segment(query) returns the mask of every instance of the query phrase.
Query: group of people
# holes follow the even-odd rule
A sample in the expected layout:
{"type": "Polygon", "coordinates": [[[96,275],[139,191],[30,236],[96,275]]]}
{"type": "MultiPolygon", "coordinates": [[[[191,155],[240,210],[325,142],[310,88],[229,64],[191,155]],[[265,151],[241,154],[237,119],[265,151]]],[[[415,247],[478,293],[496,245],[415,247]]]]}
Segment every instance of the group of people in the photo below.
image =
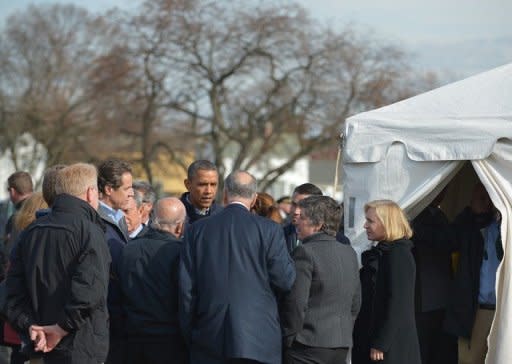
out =
{"type": "Polygon", "coordinates": [[[489,198],[475,192],[475,201],[452,225],[439,213],[437,199],[410,224],[400,207],[390,200],[371,201],[364,205],[366,237],[377,244],[361,256],[362,268],[342,229],[342,206],[310,182],[297,186],[290,197],[276,201],[268,194],[258,193],[256,178],[246,171],[234,171],[225,178],[221,204],[217,200],[219,177],[215,164],[202,159],[190,164],[184,184],[187,190],[181,197],[164,197],[158,200],[149,182],[133,181],[131,165],[114,158],[95,166],[83,163],[50,167],[43,176],[42,194],[34,193],[29,174],[17,171],[8,180],[9,194],[17,209],[7,227],[5,254],[6,325],[21,343],[13,351],[11,362],[78,363],[190,363],[194,364],[249,363],[365,363],[456,363],[456,344],[449,339],[456,336],[470,338],[466,356],[485,355],[485,347],[475,355],[476,339],[492,320],[487,320],[494,304],[490,279],[500,258],[499,241],[499,226],[489,198]],[[451,253],[459,250],[459,267],[452,281],[451,253]],[[279,203],[290,206],[289,214],[279,209],[279,203]],[[23,216],[28,216],[21,225],[13,223],[23,216]],[[482,236],[480,229],[490,227],[482,236]],[[449,293],[458,293],[454,300],[449,293]]]}

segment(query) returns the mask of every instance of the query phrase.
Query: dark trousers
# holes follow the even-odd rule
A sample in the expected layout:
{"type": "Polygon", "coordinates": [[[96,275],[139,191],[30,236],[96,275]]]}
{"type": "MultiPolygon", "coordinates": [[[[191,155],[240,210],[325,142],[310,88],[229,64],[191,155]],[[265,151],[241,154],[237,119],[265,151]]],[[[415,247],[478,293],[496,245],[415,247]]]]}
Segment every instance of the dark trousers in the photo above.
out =
{"type": "Polygon", "coordinates": [[[285,349],[284,354],[284,364],[342,364],[346,362],[348,352],[348,348],[319,348],[311,347],[294,342],[290,348],[285,349]]]}
{"type": "Polygon", "coordinates": [[[444,309],[420,313],[416,312],[416,323],[421,354],[422,364],[457,364],[457,338],[447,333],[442,329],[445,313],[444,309]]]}
{"type": "Polygon", "coordinates": [[[197,350],[193,347],[190,352],[190,364],[259,364],[260,362],[255,360],[240,358],[219,358],[212,356],[202,351],[197,350]]]}
{"type": "Polygon", "coordinates": [[[121,337],[111,336],[109,343],[109,350],[106,362],[106,364],[125,364],[125,356],[124,358],[126,344],[125,339],[121,337]]]}
{"type": "Polygon", "coordinates": [[[184,344],[178,339],[169,338],[169,340],[164,341],[160,340],[156,341],[147,341],[143,342],[139,341],[133,341],[128,339],[126,343],[125,360],[124,364],[166,364],[170,363],[177,364],[184,364],[188,363],[188,354],[184,344]]]}

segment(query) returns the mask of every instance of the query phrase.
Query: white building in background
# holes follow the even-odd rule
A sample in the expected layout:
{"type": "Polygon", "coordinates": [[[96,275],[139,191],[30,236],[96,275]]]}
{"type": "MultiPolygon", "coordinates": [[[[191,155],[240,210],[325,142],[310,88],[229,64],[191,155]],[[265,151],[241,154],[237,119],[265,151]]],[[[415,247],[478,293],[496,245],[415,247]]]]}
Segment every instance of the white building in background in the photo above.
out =
{"type": "MultiPolygon", "coordinates": [[[[314,184],[320,188],[326,196],[330,196],[341,202],[343,198],[340,178],[337,185],[336,190],[334,194],[334,179],[336,168],[336,159],[329,158],[323,159],[315,154],[314,155],[302,158],[296,162],[293,167],[278,178],[278,179],[266,192],[270,193],[276,200],[283,196],[291,196],[294,188],[301,184],[309,182],[314,184]]],[[[282,164],[287,160],[281,158],[273,157],[248,171],[258,179],[263,176],[265,172],[282,164]]],[[[226,166],[232,166],[232,158],[226,158],[224,162],[226,166]]],[[[231,169],[225,172],[230,173],[231,169]]]]}
{"type": "MultiPolygon", "coordinates": [[[[35,185],[41,180],[45,168],[46,154],[46,149],[32,137],[29,133],[25,133],[19,138],[17,148],[17,162],[20,170],[26,171],[30,173],[35,185]]],[[[6,187],[7,185],[7,178],[16,171],[16,169],[11,157],[11,153],[8,151],[0,156],[0,179],[1,177],[0,186],[0,200],[4,200],[8,198],[6,187]]]]}
{"type": "MultiPolygon", "coordinates": [[[[309,158],[302,158],[297,161],[292,168],[279,177],[277,181],[266,191],[273,196],[276,200],[283,196],[290,196],[296,186],[309,181],[309,158]]],[[[261,163],[256,166],[256,167],[249,169],[249,172],[255,176],[257,180],[261,179],[266,172],[281,165],[287,161],[284,158],[273,157],[261,163]]],[[[233,158],[225,158],[224,163],[227,168],[229,168],[233,162],[233,158]]],[[[226,169],[226,175],[232,171],[228,169],[226,169]]]]}

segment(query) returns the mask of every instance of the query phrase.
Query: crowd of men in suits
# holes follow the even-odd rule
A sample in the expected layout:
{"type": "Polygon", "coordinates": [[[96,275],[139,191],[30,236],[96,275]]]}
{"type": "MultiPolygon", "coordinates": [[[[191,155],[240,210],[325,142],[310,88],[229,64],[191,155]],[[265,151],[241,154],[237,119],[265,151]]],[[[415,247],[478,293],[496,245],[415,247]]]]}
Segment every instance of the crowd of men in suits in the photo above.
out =
{"type": "MultiPolygon", "coordinates": [[[[361,304],[357,260],[342,229],[333,229],[340,222],[331,225],[312,216],[301,214],[301,208],[309,213],[339,210],[329,198],[322,198],[322,191],[310,182],[297,186],[289,200],[292,210],[282,226],[251,212],[257,196],[257,180],[247,171],[234,171],[225,180],[221,203],[217,202],[219,178],[215,165],[205,160],[195,161],[189,166],[184,184],[188,191],[180,197],[165,197],[158,200],[149,182],[133,181],[131,165],[121,160],[109,159],[96,166],[83,163],[49,168],[43,178],[43,195],[49,206],[26,230],[16,232],[9,221],[8,233],[18,238],[7,240],[6,316],[8,323],[18,333],[20,345],[13,345],[19,355],[11,363],[31,362],[58,363],[262,363],[277,364],[283,361],[283,349],[294,355],[284,356],[285,363],[340,362],[352,345],[352,328],[361,304]],[[307,240],[330,247],[321,253],[296,248],[307,240]],[[322,283],[330,279],[340,289],[328,292],[322,283]],[[324,309],[329,301],[341,301],[334,312],[324,309]],[[307,302],[308,295],[325,299],[307,302]],[[321,268],[312,266],[314,261],[321,262],[321,268]],[[313,221],[319,222],[316,230],[311,228],[313,221]]],[[[15,172],[8,181],[11,198],[18,211],[33,188],[30,176],[24,172],[15,172]]],[[[424,317],[427,325],[443,319],[431,314],[424,317]]],[[[439,333],[439,324],[436,330],[420,327],[429,336],[439,333]]],[[[427,312],[447,306],[433,302],[427,312]]],[[[426,247],[427,253],[420,258],[424,270],[430,248],[426,247]]],[[[418,255],[422,247],[422,235],[417,235],[418,255]]],[[[453,248],[442,246],[444,256],[449,255],[453,248]]],[[[424,296],[418,311],[428,306],[424,296]]],[[[422,231],[419,217],[415,228],[422,231]]]]}

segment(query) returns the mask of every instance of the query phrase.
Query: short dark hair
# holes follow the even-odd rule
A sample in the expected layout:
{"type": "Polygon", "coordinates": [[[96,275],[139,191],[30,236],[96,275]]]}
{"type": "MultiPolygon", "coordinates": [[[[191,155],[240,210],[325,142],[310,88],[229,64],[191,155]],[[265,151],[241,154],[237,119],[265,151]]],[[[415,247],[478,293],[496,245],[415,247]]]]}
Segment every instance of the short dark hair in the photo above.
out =
{"type": "Polygon", "coordinates": [[[55,199],[57,195],[55,189],[58,171],[66,167],[66,165],[62,164],[57,164],[46,169],[43,176],[42,187],[42,194],[43,198],[50,208],[53,206],[55,199]]]}
{"type": "Polygon", "coordinates": [[[298,205],[301,209],[301,214],[304,214],[315,225],[321,224],[322,226],[321,231],[331,236],[335,236],[339,229],[342,213],[341,207],[333,198],[326,196],[310,196],[298,202],[298,205]]]}
{"type": "Polygon", "coordinates": [[[119,188],[122,184],[122,175],[125,173],[132,173],[131,167],[129,163],[118,159],[110,159],[101,163],[98,167],[98,188],[100,192],[105,192],[105,187],[110,186],[115,189],[119,188]]]}
{"type": "Polygon", "coordinates": [[[294,193],[305,195],[314,196],[322,196],[323,194],[320,188],[315,185],[311,183],[305,183],[296,187],[293,192],[294,193]]]}
{"type": "Polygon", "coordinates": [[[133,182],[132,187],[133,189],[141,194],[141,203],[149,203],[154,204],[156,200],[156,193],[153,187],[149,182],[145,181],[138,180],[138,181],[133,182]]]}
{"type": "Polygon", "coordinates": [[[257,183],[255,178],[250,173],[243,171],[236,170],[229,174],[225,180],[224,188],[226,193],[229,197],[253,198],[257,191],[257,183]],[[250,178],[248,183],[242,183],[240,176],[243,174],[247,174],[250,178]]]}
{"type": "Polygon", "coordinates": [[[278,204],[283,203],[291,203],[291,197],[289,196],[283,196],[278,199],[277,199],[276,203],[278,204]]]}
{"type": "Polygon", "coordinates": [[[197,174],[198,170],[202,170],[215,171],[217,172],[217,168],[214,163],[211,162],[207,160],[197,160],[190,164],[187,170],[187,176],[188,180],[192,180],[197,174]]]}
{"type": "Polygon", "coordinates": [[[25,195],[23,194],[28,194],[33,192],[33,182],[31,177],[29,173],[24,171],[17,171],[10,175],[7,180],[8,188],[12,188],[16,190],[20,194],[25,195]]]}

